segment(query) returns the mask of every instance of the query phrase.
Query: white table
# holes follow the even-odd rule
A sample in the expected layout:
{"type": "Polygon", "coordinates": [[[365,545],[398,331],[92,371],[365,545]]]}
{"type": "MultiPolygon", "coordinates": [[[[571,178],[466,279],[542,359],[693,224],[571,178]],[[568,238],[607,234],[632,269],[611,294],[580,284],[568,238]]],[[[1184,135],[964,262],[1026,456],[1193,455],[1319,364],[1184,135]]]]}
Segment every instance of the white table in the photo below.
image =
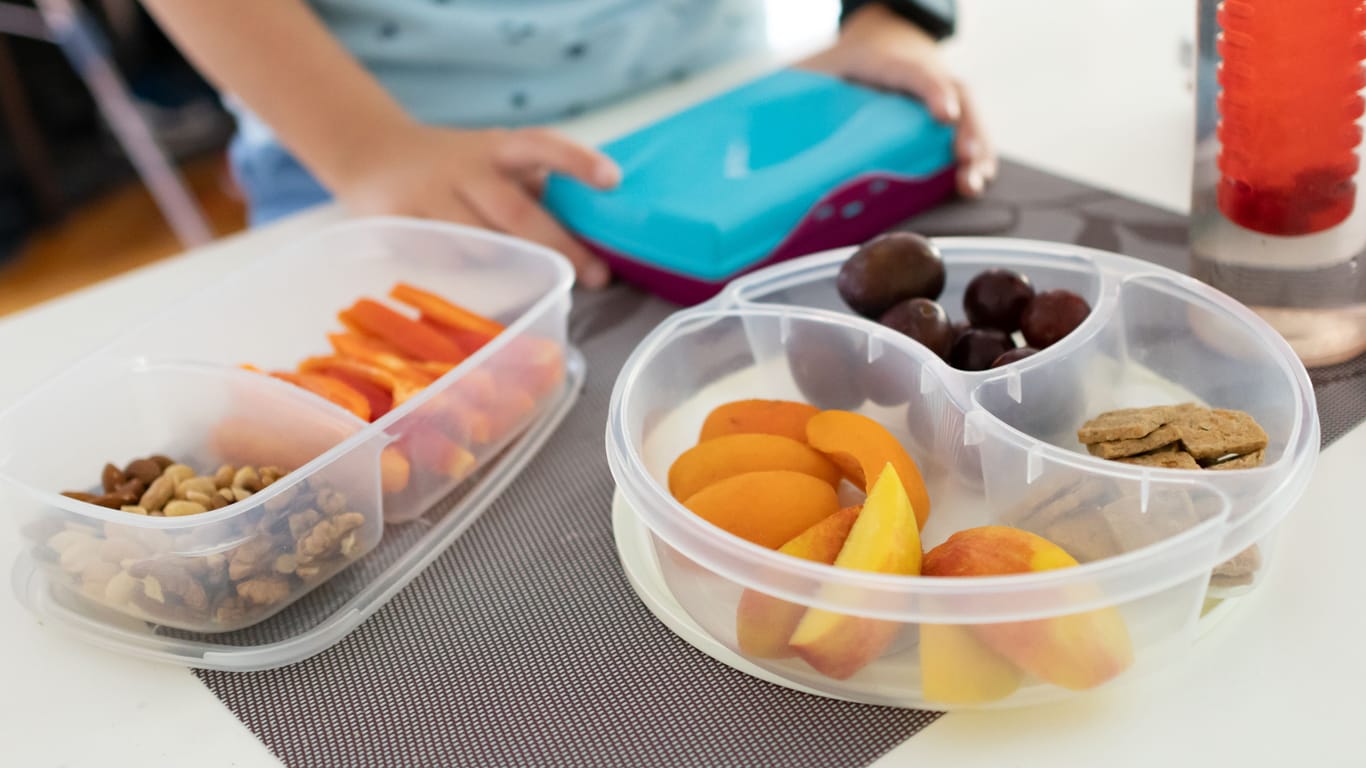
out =
{"type": "MultiPolygon", "coordinates": [[[[1270,580],[1255,596],[1196,645],[1187,661],[1155,678],[1084,701],[1022,711],[946,716],[886,756],[879,766],[1285,765],[1366,765],[1359,693],[1366,690],[1366,656],[1357,647],[1366,633],[1366,580],[1358,568],[1366,527],[1352,480],[1366,458],[1366,427],[1360,427],[1324,453],[1308,494],[1286,525],[1270,580]]],[[[964,0],[961,33],[949,48],[954,67],[974,86],[998,145],[1013,158],[1175,210],[1186,209],[1193,111],[1180,44],[1193,36],[1194,8],[1188,0],[1048,0],[964,0]]],[[[0,601],[0,761],[7,765],[274,765],[274,758],[213,694],[184,669],[133,660],[89,647],[43,626],[18,606],[5,586],[0,601]]],[[[213,281],[246,260],[340,216],[329,207],[199,250],[0,321],[0,408],[124,326],[152,312],[158,301],[213,281]]],[[[601,141],[746,78],[822,41],[832,1],[771,0],[775,51],[563,126],[584,141],[601,141]]],[[[11,526],[0,526],[0,556],[5,582],[19,542],[11,526]]]]}

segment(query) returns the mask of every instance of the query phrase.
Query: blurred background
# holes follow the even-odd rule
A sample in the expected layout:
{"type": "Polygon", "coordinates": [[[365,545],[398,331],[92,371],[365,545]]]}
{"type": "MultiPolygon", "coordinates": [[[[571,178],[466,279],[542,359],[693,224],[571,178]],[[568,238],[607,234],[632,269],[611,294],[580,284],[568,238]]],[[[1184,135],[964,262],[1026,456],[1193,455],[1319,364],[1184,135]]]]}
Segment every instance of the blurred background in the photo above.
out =
{"type": "Polygon", "coordinates": [[[187,241],[199,242],[243,228],[246,218],[226,165],[225,150],[233,128],[216,95],[175,50],[135,0],[0,0],[0,316],[183,250],[187,241]]]}

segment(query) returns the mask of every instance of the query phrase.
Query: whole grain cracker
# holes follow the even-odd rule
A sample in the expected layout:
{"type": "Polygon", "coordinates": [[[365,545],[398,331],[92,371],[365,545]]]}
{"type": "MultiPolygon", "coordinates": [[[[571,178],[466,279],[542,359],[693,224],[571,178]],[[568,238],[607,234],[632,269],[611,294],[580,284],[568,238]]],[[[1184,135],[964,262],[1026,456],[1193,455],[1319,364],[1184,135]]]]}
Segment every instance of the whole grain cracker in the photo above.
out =
{"type": "Polygon", "coordinates": [[[1200,409],[1181,416],[1175,423],[1181,435],[1181,443],[1189,454],[1196,459],[1214,459],[1230,454],[1244,455],[1265,449],[1268,442],[1267,434],[1249,414],[1239,411],[1219,409],[1206,410],[1200,409]]]}
{"type": "Polygon", "coordinates": [[[1206,466],[1206,469],[1213,470],[1226,470],[1243,469],[1259,467],[1264,463],[1265,455],[1265,449],[1261,449],[1251,453],[1229,459],[1210,465],[1206,466]]]}
{"type": "Polygon", "coordinates": [[[1164,424],[1145,436],[1137,438],[1118,440],[1090,444],[1086,447],[1092,455],[1107,459],[1114,459],[1140,455],[1176,443],[1180,438],[1180,431],[1173,424],[1164,424]]]}
{"type": "Polygon", "coordinates": [[[1119,458],[1114,460],[1123,463],[1144,466],[1175,469],[1202,469],[1191,455],[1185,451],[1174,449],[1170,447],[1150,453],[1128,457],[1119,458]]]}
{"type": "Polygon", "coordinates": [[[1112,410],[1101,414],[1085,423],[1077,432],[1079,441],[1087,445],[1110,441],[1141,438],[1151,433],[1163,425],[1197,408],[1192,402],[1171,406],[1153,406],[1112,410]]]}

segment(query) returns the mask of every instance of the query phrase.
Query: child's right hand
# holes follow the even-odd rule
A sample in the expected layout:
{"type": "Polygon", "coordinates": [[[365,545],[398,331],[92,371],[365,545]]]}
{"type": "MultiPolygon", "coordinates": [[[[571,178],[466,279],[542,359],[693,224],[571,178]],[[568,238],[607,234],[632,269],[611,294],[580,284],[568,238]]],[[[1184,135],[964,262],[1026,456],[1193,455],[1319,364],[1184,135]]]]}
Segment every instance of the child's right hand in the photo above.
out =
{"type": "Polygon", "coordinates": [[[607,190],[620,182],[620,170],[610,158],[595,150],[576,143],[551,130],[541,128],[470,130],[445,129],[415,124],[386,132],[385,138],[351,160],[354,165],[334,180],[334,194],[352,213],[387,214],[439,219],[491,229],[538,242],[569,257],[583,286],[602,287],[611,278],[606,266],[577,241],[539,204],[540,195],[548,172],[566,174],[594,187],[607,190]]]}

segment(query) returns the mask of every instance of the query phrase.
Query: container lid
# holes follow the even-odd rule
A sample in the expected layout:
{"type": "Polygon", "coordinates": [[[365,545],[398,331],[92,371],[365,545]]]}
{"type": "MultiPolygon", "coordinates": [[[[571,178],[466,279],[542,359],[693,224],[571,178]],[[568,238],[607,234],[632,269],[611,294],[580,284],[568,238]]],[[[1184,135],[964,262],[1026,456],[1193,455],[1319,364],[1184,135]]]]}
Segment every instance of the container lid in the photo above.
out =
{"type": "Polygon", "coordinates": [[[952,164],[952,129],[935,121],[922,104],[904,96],[878,92],[814,72],[782,70],[693,107],[603,147],[621,167],[624,181],[612,191],[597,191],[567,177],[551,177],[545,196],[545,205],[579,235],[603,247],[668,270],[710,281],[720,280],[758,262],[771,252],[831,190],[855,178],[875,173],[887,176],[926,177],[952,164]]]}

